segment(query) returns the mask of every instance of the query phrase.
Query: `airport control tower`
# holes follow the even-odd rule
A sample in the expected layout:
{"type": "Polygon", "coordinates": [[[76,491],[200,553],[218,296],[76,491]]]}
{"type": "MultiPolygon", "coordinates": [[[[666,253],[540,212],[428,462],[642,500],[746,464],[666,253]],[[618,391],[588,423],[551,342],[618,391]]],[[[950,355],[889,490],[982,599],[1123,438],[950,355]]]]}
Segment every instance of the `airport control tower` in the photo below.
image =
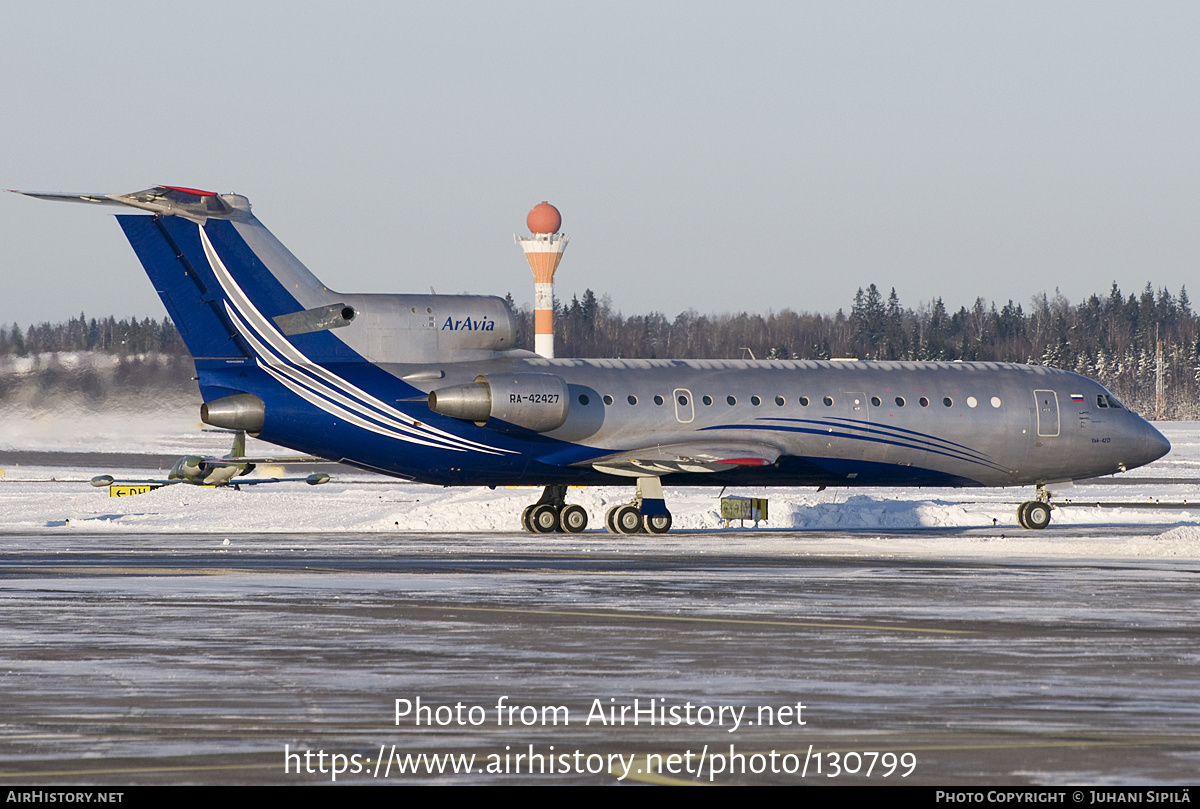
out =
{"type": "Polygon", "coordinates": [[[553,281],[555,273],[570,237],[558,232],[561,225],[561,215],[553,205],[543,201],[531,209],[527,216],[527,226],[532,236],[514,236],[524,251],[535,280],[535,353],[550,359],[554,357],[553,317],[554,312],[553,281]]]}

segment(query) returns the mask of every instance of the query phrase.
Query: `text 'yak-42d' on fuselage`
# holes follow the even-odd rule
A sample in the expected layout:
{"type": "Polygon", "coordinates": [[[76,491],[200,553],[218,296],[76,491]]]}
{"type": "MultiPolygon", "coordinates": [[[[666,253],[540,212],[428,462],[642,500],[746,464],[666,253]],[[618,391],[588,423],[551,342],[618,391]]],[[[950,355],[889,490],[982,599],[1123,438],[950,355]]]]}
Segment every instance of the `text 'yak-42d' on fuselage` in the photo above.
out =
{"type": "Polygon", "coordinates": [[[276,444],[394,476],[447,485],[544,485],[543,497],[524,511],[524,527],[535,532],[584,530],[588,513],[564,500],[567,486],[637,483],[634,499],[607,512],[606,526],[615,533],[664,532],[672,525],[661,484],[728,486],[1038,486],[1038,498],[1021,505],[1017,520],[1026,527],[1043,528],[1050,522],[1049,486],[1138,467],[1165,455],[1170,446],[1160,433],[1092,380],[1056,369],[1003,363],[827,361],[548,359],[514,347],[515,322],[506,301],[490,296],[337,293],[325,286],[253,216],[246,197],[161,186],[126,195],[32,194],[42,198],[138,207],[146,212],[117,217],[195,360],[206,423],[249,432],[276,444]]]}

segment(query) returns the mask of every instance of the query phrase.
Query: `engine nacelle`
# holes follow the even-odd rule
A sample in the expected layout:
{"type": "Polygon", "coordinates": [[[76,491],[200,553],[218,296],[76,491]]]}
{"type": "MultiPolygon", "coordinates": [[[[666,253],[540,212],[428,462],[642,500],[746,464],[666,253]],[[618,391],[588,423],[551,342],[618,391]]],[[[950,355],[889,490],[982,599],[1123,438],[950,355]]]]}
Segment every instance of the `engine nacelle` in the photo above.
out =
{"type": "Polygon", "coordinates": [[[519,373],[479,376],[473,383],[453,386],[433,391],[429,395],[429,407],[433,412],[482,424],[492,418],[536,432],[548,432],[561,426],[566,420],[568,413],[568,390],[565,381],[553,374],[533,373],[519,373]]]}
{"type": "Polygon", "coordinates": [[[347,328],[337,330],[337,336],[364,357],[374,362],[419,364],[484,360],[492,358],[496,352],[511,350],[515,346],[516,328],[515,319],[506,300],[491,296],[439,295],[337,294],[341,306],[354,310],[353,323],[347,328]]]}
{"type": "Polygon", "coordinates": [[[257,433],[262,430],[265,418],[265,406],[260,398],[251,394],[238,394],[207,402],[201,406],[201,420],[207,424],[228,429],[241,430],[251,433],[257,433]]]}

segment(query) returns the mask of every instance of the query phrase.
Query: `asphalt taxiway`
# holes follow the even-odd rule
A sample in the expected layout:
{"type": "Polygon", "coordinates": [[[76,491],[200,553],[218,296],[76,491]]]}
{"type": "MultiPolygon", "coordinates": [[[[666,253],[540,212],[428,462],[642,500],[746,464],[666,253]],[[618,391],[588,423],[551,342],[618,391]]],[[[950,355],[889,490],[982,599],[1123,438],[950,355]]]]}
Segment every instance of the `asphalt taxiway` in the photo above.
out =
{"type": "Polygon", "coordinates": [[[827,553],[832,536],[816,532],[738,538],[700,531],[667,539],[504,535],[8,535],[0,537],[3,679],[0,784],[289,783],[338,782],[582,782],[1055,784],[1074,783],[1190,783],[1200,764],[1196,561],[896,558],[880,535],[874,552],[827,553]],[[419,755],[475,755],[467,774],[419,755]]]}

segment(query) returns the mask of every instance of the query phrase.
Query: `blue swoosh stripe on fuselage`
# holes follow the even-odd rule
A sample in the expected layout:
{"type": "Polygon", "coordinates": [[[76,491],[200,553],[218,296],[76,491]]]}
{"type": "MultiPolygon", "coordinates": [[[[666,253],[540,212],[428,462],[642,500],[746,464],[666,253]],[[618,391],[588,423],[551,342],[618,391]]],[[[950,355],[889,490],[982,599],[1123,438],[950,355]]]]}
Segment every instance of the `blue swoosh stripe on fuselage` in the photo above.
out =
{"type": "Polygon", "coordinates": [[[838,417],[832,417],[828,420],[800,419],[776,417],[764,417],[760,420],[782,421],[832,426],[843,429],[847,428],[856,429],[864,432],[888,435],[905,440],[907,436],[895,434],[902,433],[920,437],[906,439],[927,444],[931,447],[937,447],[959,451],[985,461],[991,460],[991,456],[976,450],[968,446],[917,431],[876,423],[864,422],[838,417]]]}
{"type": "Polygon", "coordinates": [[[401,440],[465,451],[480,451],[494,455],[513,451],[489,446],[419,423],[411,416],[383,402],[367,392],[354,386],[318,363],[314,363],[295,345],[279,332],[229,270],[205,229],[199,232],[202,248],[214,277],[225,294],[224,309],[235,328],[250,345],[261,367],[291,391],[328,412],[332,406],[343,417],[352,414],[360,427],[401,440]]]}
{"type": "MultiPolygon", "coordinates": [[[[945,445],[956,447],[968,452],[974,453],[985,459],[991,457],[976,450],[972,447],[933,435],[905,428],[897,427],[880,422],[866,422],[870,428],[875,428],[913,435],[939,442],[945,445]]],[[[844,417],[830,417],[830,421],[840,422],[853,426],[860,426],[864,423],[844,417]]]]}
{"type": "Polygon", "coordinates": [[[964,454],[925,447],[905,442],[839,432],[835,432],[831,429],[819,429],[763,425],[735,424],[737,425],[718,425],[702,428],[701,431],[716,430],[750,430],[791,432],[825,436],[877,443],[934,453],[942,456],[983,466],[1001,472],[1009,471],[989,461],[982,461],[964,454]]]}
{"type": "Polygon", "coordinates": [[[226,303],[228,315],[256,353],[259,367],[297,395],[324,410],[347,419],[361,428],[400,440],[460,451],[474,450],[494,454],[512,451],[490,447],[432,428],[420,428],[403,420],[411,417],[364,392],[324,367],[290,360],[304,360],[303,356],[279,334],[267,334],[244,319],[244,310],[238,309],[236,299],[226,303]],[[282,356],[285,351],[292,357],[282,356]]]}

